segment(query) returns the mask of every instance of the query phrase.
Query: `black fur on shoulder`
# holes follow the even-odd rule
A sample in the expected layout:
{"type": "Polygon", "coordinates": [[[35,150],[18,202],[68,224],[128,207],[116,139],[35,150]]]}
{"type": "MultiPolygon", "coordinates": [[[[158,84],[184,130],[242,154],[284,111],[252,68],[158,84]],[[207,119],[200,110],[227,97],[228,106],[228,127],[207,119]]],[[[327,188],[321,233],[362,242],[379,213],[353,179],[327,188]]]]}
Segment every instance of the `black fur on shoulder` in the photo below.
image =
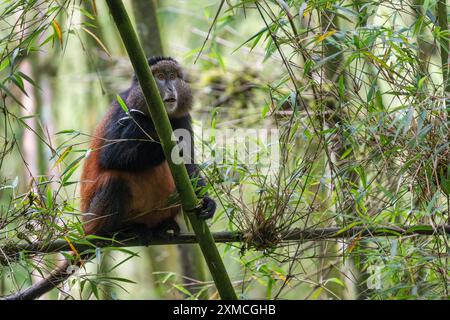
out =
{"type": "MultiPolygon", "coordinates": [[[[103,169],[127,171],[142,171],[158,165],[164,161],[165,157],[160,143],[158,140],[154,124],[151,118],[139,112],[132,112],[128,115],[124,112],[116,100],[110,108],[113,108],[109,124],[106,128],[104,135],[105,140],[103,146],[100,150],[100,164],[103,169]]],[[[192,134],[191,118],[188,114],[187,116],[170,120],[173,130],[181,128],[189,130],[192,134]]],[[[121,93],[121,98],[125,100],[130,90],[121,93]]]]}

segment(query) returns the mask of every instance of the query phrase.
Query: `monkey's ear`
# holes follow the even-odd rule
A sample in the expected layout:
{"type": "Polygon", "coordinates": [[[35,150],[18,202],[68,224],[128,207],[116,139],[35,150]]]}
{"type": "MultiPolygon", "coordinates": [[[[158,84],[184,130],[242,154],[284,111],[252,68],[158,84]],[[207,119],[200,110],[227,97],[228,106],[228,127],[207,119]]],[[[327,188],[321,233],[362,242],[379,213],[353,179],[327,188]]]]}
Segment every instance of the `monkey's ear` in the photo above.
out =
{"type": "Polygon", "coordinates": [[[185,70],[183,69],[181,70],[180,71],[180,75],[181,79],[188,83],[192,83],[194,81],[193,77],[185,70]]]}

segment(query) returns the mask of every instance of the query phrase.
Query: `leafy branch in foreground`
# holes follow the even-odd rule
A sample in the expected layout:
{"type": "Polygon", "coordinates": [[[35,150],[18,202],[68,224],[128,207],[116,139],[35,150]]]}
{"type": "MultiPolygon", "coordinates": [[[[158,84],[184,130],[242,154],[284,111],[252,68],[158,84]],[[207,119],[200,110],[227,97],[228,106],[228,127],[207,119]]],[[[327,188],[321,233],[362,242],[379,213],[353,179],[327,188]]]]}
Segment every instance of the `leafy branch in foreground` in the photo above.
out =
{"type": "MultiPolygon", "coordinates": [[[[415,225],[405,226],[386,226],[366,227],[356,226],[342,229],[336,227],[312,229],[308,230],[294,229],[280,234],[278,238],[279,242],[301,242],[325,240],[353,238],[360,240],[364,238],[383,237],[428,236],[433,236],[450,234],[450,225],[433,226],[429,225],[415,225]]],[[[100,239],[93,239],[88,242],[84,241],[74,241],[69,243],[67,240],[56,240],[49,243],[42,242],[24,243],[18,243],[5,246],[1,248],[3,252],[7,253],[10,259],[15,255],[21,253],[29,255],[65,251],[73,251],[74,247],[79,252],[90,250],[94,248],[115,247],[123,247],[142,246],[141,241],[135,237],[128,240],[119,241],[100,239]]],[[[258,242],[254,238],[248,239],[246,234],[239,232],[232,232],[225,231],[212,233],[215,243],[226,243],[241,242],[245,247],[261,250],[267,248],[271,248],[274,244],[269,244],[263,238],[258,242]]],[[[157,245],[188,244],[199,243],[195,234],[187,233],[182,233],[171,238],[156,238],[149,243],[150,246],[157,245]]]]}

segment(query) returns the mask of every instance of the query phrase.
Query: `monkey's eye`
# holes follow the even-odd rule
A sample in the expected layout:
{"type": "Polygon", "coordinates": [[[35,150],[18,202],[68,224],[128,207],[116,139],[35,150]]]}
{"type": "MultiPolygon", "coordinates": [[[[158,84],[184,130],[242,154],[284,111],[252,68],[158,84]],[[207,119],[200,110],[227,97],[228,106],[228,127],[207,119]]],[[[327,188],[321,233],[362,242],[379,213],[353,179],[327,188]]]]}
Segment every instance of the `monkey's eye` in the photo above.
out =
{"type": "Polygon", "coordinates": [[[171,80],[175,80],[176,78],[176,74],[172,72],[172,73],[169,74],[169,79],[171,80]]]}
{"type": "Polygon", "coordinates": [[[157,73],[156,76],[157,79],[160,80],[164,80],[165,78],[164,74],[162,73],[157,73]]]}

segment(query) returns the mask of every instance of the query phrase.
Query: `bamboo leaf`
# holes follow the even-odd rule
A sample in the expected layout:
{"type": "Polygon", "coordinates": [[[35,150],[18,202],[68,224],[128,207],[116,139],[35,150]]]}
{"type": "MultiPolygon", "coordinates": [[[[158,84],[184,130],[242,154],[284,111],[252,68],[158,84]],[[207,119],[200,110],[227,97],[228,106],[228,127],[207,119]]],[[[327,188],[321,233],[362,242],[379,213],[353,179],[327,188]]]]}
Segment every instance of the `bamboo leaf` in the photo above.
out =
{"type": "Polygon", "coordinates": [[[57,160],[54,165],[53,165],[51,169],[53,169],[60,163],[64,160],[71,151],[73,147],[71,146],[70,146],[66,148],[61,155],[57,160]]]}
{"type": "Polygon", "coordinates": [[[323,34],[316,39],[315,43],[317,44],[323,41],[329,37],[335,34],[338,31],[335,29],[333,29],[323,34]]]}
{"type": "Polygon", "coordinates": [[[63,43],[62,38],[62,34],[61,29],[58,23],[54,18],[52,21],[52,25],[53,27],[59,42],[62,48],[63,43]]]}
{"type": "Polygon", "coordinates": [[[129,114],[129,110],[127,106],[119,94],[118,95],[117,93],[116,98],[120,106],[126,114],[129,114]]]}
{"type": "Polygon", "coordinates": [[[83,30],[88,34],[95,39],[95,40],[102,48],[106,54],[110,57],[112,56],[107,48],[99,38],[93,33],[88,29],[84,27],[82,27],[82,31],[83,30]]]}

